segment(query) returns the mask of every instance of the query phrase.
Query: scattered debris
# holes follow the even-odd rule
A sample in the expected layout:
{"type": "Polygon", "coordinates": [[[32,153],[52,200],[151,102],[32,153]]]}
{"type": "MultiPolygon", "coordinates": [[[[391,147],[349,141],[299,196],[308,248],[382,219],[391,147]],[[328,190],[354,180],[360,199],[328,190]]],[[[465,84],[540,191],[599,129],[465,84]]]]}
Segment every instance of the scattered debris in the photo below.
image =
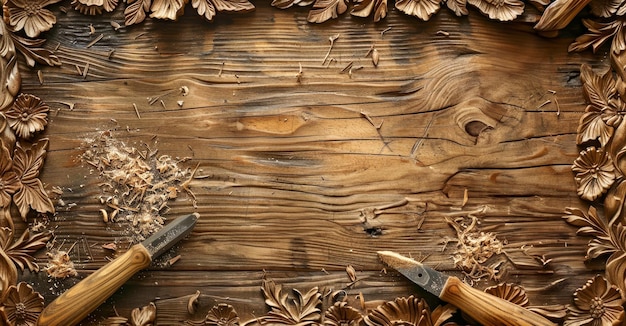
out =
{"type": "Polygon", "coordinates": [[[198,304],[198,300],[200,295],[200,291],[198,290],[197,289],[196,293],[190,296],[187,306],[187,310],[189,314],[195,314],[198,304]]]}
{"type": "Polygon", "coordinates": [[[101,34],[93,40],[88,44],[87,43],[86,48],[90,48],[98,42],[104,37],[104,34],[101,34]]]}
{"type": "Polygon", "coordinates": [[[88,26],[90,31],[89,34],[90,36],[95,34],[95,32],[96,32],[94,27],[93,24],[90,23],[88,26]]]}
{"type": "Polygon", "coordinates": [[[383,37],[385,33],[391,30],[392,28],[393,27],[388,27],[382,31],[381,31],[380,35],[381,33],[381,37],[383,37]]]}
{"type": "Polygon", "coordinates": [[[43,85],[44,84],[44,80],[43,73],[41,70],[37,70],[37,74],[40,85],[43,85]]]}
{"type": "Polygon", "coordinates": [[[139,118],[137,119],[141,119],[141,115],[140,114],[137,106],[136,103],[132,103],[134,109],[137,117],[139,118]]]}
{"type": "Polygon", "coordinates": [[[101,247],[104,249],[115,251],[117,251],[117,246],[116,244],[112,242],[112,243],[103,244],[101,247]]]}
{"type": "Polygon", "coordinates": [[[374,48],[371,55],[373,65],[376,67],[378,66],[379,60],[379,54],[378,50],[374,48]]]}
{"type": "Polygon", "coordinates": [[[48,262],[45,269],[49,276],[56,278],[64,278],[77,276],[77,272],[75,269],[74,264],[71,260],[69,256],[68,252],[60,250],[54,250],[47,253],[48,258],[48,262]]]}
{"type": "Polygon", "coordinates": [[[453,220],[452,218],[446,217],[448,224],[456,231],[457,241],[457,247],[452,257],[456,267],[463,270],[468,277],[473,281],[478,281],[483,277],[487,276],[491,279],[498,279],[499,268],[500,262],[490,263],[488,262],[490,258],[503,252],[503,243],[491,232],[484,232],[477,230],[476,226],[478,221],[477,217],[471,215],[466,218],[461,217],[453,220]]]}
{"type": "Polygon", "coordinates": [[[114,21],[111,21],[110,23],[112,27],[113,27],[115,31],[118,31],[122,26],[118,23],[114,21]]]}
{"type": "Polygon", "coordinates": [[[444,36],[447,37],[451,34],[449,32],[442,30],[440,30],[436,32],[436,35],[440,36],[444,36]]]}
{"type": "Polygon", "coordinates": [[[357,280],[356,273],[356,272],[353,266],[352,265],[348,265],[346,268],[346,271],[351,282],[355,282],[357,280]]]}
{"type": "Polygon", "coordinates": [[[302,81],[303,71],[301,63],[299,63],[299,70],[296,76],[298,84],[299,82],[299,85],[302,81]]]}
{"type": "Polygon", "coordinates": [[[106,206],[107,216],[103,213],[103,218],[109,222],[118,222],[126,225],[129,235],[133,237],[133,241],[141,241],[162,227],[165,219],[160,215],[168,209],[167,204],[169,200],[175,198],[179,187],[183,187],[183,182],[189,174],[189,170],[179,168],[178,161],[167,155],[157,155],[159,150],[151,149],[146,143],[143,151],[112,138],[110,132],[104,132],[95,138],[85,141],[88,147],[82,156],[84,161],[98,170],[103,181],[100,185],[102,192],[101,203],[106,206]]]}
{"type": "Polygon", "coordinates": [[[340,37],[340,33],[329,37],[330,45],[326,55],[325,56],[323,60],[322,65],[326,62],[331,52],[334,45],[334,42],[340,37]]]}

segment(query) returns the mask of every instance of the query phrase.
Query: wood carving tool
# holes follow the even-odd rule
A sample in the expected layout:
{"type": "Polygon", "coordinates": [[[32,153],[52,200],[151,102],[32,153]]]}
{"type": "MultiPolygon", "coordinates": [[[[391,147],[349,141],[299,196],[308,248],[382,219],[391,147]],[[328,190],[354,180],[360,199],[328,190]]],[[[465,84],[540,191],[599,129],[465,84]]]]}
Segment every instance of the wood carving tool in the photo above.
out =
{"type": "Polygon", "coordinates": [[[131,247],[128,251],[99,269],[59,296],[43,310],[38,320],[38,326],[71,326],[77,324],[100,305],[137,272],[149,266],[153,258],[159,256],[189,234],[196,224],[199,214],[195,213],[187,216],[178,218],[144,241],[131,247]]]}
{"type": "Polygon", "coordinates": [[[421,263],[391,251],[379,251],[378,255],[382,261],[428,292],[457,307],[483,325],[488,326],[554,326],[554,323],[542,316],[513,303],[474,288],[453,276],[448,276],[421,263]]]}

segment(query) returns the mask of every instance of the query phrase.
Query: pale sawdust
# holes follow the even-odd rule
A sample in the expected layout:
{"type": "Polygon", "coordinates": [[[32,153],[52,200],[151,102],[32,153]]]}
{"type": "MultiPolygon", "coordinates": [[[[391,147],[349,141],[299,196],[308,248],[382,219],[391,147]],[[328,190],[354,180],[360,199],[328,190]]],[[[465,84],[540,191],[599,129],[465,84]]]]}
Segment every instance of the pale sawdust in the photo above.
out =
{"type": "Polygon", "coordinates": [[[497,238],[495,233],[479,231],[477,227],[478,218],[471,215],[465,218],[460,218],[454,219],[446,217],[446,221],[456,232],[456,239],[451,241],[458,243],[452,256],[455,267],[461,269],[469,279],[468,281],[473,282],[480,281],[483,277],[487,277],[491,279],[498,280],[499,276],[499,269],[501,262],[491,262],[491,258],[495,256],[503,253],[504,243],[497,238]]]}
{"type": "Polygon", "coordinates": [[[48,261],[45,270],[50,277],[57,278],[62,278],[73,277],[77,276],[77,272],[75,269],[73,261],[70,258],[68,252],[61,250],[52,250],[47,253],[48,261]]]}
{"type": "MultiPolygon", "coordinates": [[[[85,141],[86,148],[81,158],[88,164],[97,170],[102,181],[99,185],[102,192],[99,200],[105,207],[100,215],[106,223],[119,223],[126,227],[134,241],[141,241],[162,228],[165,219],[162,215],[169,209],[168,202],[176,198],[190,176],[189,169],[179,167],[180,162],[187,160],[174,158],[168,155],[159,155],[157,150],[144,143],[142,150],[115,139],[110,132],[103,132],[96,137],[85,141]]],[[[184,191],[190,191],[185,187],[184,191]]]]}

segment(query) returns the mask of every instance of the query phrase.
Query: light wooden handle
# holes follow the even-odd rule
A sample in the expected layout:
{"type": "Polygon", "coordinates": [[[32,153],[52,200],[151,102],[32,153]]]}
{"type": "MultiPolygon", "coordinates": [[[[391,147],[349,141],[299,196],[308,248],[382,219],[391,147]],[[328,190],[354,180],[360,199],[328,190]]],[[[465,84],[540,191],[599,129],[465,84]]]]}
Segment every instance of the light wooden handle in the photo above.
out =
{"type": "Polygon", "coordinates": [[[104,302],[122,285],[137,272],[149,266],[151,262],[151,257],[149,253],[143,245],[138,244],[133,246],[125,253],[96,271],[62,294],[58,297],[42,311],[38,321],[38,326],[69,326],[77,324],[100,305],[104,302]]]}
{"type": "Polygon", "coordinates": [[[554,326],[555,324],[542,316],[513,303],[473,288],[455,277],[449,277],[440,296],[441,299],[454,305],[483,325],[498,326],[554,326]]]}

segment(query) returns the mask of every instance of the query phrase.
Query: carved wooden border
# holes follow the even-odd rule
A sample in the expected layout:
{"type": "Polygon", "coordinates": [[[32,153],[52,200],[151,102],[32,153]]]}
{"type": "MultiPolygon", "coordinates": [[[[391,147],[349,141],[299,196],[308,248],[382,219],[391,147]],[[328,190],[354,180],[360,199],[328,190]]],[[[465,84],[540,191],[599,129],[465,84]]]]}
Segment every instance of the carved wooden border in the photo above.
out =
{"type": "MultiPolygon", "coordinates": [[[[579,228],[577,234],[590,237],[587,255],[588,260],[608,256],[606,263],[606,277],[597,276],[576,291],[572,305],[553,307],[530,307],[523,287],[505,283],[485,291],[507,299],[565,325],[609,325],[624,319],[624,302],[626,298],[626,216],[623,210],[626,200],[626,123],[623,118],[626,111],[626,1],[557,0],[551,3],[545,0],[458,0],[396,0],[393,5],[402,13],[427,21],[444,6],[459,16],[468,15],[470,7],[494,20],[531,22],[540,34],[551,36],[564,28],[583,10],[589,10],[598,19],[583,19],[588,32],[575,40],[567,51],[597,50],[603,43],[610,41],[611,68],[606,72],[596,72],[587,66],[580,67],[584,95],[588,105],[580,120],[577,141],[582,150],[572,166],[580,197],[591,204],[586,212],[575,208],[568,208],[563,219],[579,228]]],[[[61,0],[3,0],[3,18],[0,22],[0,81],[2,90],[0,103],[0,264],[0,323],[34,325],[44,305],[42,297],[27,284],[17,282],[17,268],[39,271],[31,256],[45,245],[51,236],[44,230],[27,230],[19,237],[15,236],[10,207],[15,204],[24,220],[31,209],[43,214],[54,212],[54,207],[41,185],[38,175],[46,155],[48,140],[37,135],[47,124],[48,106],[35,95],[19,94],[21,79],[16,57],[20,54],[31,68],[37,64],[60,65],[60,61],[38,36],[53,27],[57,18],[46,7],[61,0]]],[[[314,288],[307,292],[295,291],[293,297],[288,296],[279,284],[266,280],[261,287],[270,311],[264,316],[242,323],[231,305],[221,304],[212,308],[203,320],[186,322],[192,325],[284,324],[323,325],[390,325],[400,322],[417,325],[456,325],[447,321],[456,308],[449,305],[431,310],[423,299],[413,297],[400,298],[382,305],[365,316],[345,303],[341,293],[314,288]]],[[[386,17],[389,6],[386,0],[273,0],[272,6],[282,9],[298,6],[311,6],[307,19],[310,23],[321,23],[347,13],[360,17],[370,17],[376,22],[386,17]]],[[[127,0],[125,11],[125,25],[139,24],[147,18],[177,20],[188,0],[127,0]]],[[[247,0],[191,0],[191,6],[209,22],[220,12],[250,12],[255,6],[247,0]]],[[[135,310],[130,317],[116,316],[106,320],[113,325],[150,325],[155,319],[156,307],[152,304],[135,310]]],[[[73,0],[70,7],[88,16],[113,11],[121,2],[117,0],[73,0]]],[[[65,252],[57,252],[46,270],[65,276],[75,273],[65,252]]],[[[189,296],[188,311],[195,310],[198,294],[189,296]]],[[[372,55],[373,64],[377,65],[377,52],[372,55]]],[[[122,26],[112,23],[116,29],[122,26]]]]}

